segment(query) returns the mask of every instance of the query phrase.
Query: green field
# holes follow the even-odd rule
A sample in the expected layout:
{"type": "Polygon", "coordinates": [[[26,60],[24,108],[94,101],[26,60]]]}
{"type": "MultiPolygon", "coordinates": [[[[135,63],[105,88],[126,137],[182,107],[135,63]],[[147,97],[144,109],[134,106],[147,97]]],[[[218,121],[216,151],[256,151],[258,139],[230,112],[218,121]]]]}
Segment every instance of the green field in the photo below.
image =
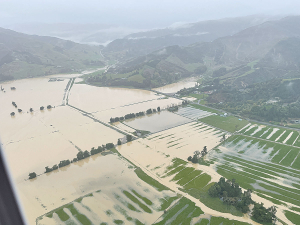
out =
{"type": "Polygon", "coordinates": [[[241,120],[236,117],[232,116],[223,117],[218,115],[210,115],[212,116],[205,117],[200,119],[200,121],[213,126],[227,131],[232,132],[232,133],[241,129],[249,123],[249,122],[245,120],[241,120]]]}
{"type": "Polygon", "coordinates": [[[275,204],[281,205],[285,205],[284,201],[295,205],[300,206],[300,171],[299,169],[300,161],[295,160],[295,156],[299,153],[299,149],[283,145],[260,140],[256,140],[252,138],[237,135],[231,137],[218,149],[211,154],[209,158],[218,162],[217,167],[217,172],[221,175],[228,179],[236,179],[242,188],[254,190],[260,196],[271,201],[275,204]],[[262,154],[272,154],[272,151],[274,156],[271,161],[262,154]],[[222,152],[223,146],[229,151],[222,152]],[[294,161],[293,167],[288,166],[294,161]],[[256,154],[256,158],[252,157],[256,154]]]}

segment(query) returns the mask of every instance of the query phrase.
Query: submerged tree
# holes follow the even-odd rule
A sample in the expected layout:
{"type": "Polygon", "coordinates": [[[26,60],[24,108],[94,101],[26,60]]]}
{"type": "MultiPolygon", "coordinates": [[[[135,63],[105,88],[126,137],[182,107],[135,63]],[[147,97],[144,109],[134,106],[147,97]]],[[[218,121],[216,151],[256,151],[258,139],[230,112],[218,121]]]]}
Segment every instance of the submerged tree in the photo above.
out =
{"type": "Polygon", "coordinates": [[[37,178],[35,177],[37,176],[35,172],[31,172],[33,173],[29,173],[29,179],[37,178]]]}
{"type": "Polygon", "coordinates": [[[106,145],[106,149],[109,149],[114,148],[114,144],[112,143],[107,143],[106,145]]]}
{"type": "Polygon", "coordinates": [[[70,160],[64,160],[60,161],[60,162],[58,166],[60,168],[66,166],[70,164],[70,160]]]}
{"type": "Polygon", "coordinates": [[[146,112],[146,114],[152,114],[152,109],[148,109],[146,112]]]}
{"type": "Polygon", "coordinates": [[[53,171],[53,169],[48,167],[49,166],[45,167],[45,173],[48,173],[53,171]]]}
{"type": "Polygon", "coordinates": [[[119,138],[117,144],[120,145],[122,144],[121,140],[119,138]]]}
{"type": "Polygon", "coordinates": [[[133,141],[132,140],[132,136],[130,135],[126,135],[127,142],[133,141]]]}

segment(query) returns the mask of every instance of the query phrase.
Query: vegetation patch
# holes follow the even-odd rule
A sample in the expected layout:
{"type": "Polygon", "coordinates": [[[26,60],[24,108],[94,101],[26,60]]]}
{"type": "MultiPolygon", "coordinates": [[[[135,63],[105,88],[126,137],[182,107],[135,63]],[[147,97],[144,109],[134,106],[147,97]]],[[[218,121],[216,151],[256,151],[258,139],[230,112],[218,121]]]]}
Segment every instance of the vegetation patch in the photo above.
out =
{"type": "Polygon", "coordinates": [[[237,131],[241,129],[249,123],[249,122],[245,120],[241,120],[238,118],[233,116],[229,116],[225,117],[217,115],[210,115],[212,116],[205,117],[200,119],[200,121],[213,126],[232,133],[237,131]]]}

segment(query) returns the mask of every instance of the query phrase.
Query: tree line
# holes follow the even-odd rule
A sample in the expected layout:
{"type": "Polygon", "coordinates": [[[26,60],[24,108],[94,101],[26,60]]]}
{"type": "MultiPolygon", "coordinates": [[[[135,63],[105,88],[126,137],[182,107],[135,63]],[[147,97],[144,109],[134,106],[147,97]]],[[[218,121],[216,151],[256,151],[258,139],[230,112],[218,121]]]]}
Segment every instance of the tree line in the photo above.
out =
{"type": "MultiPolygon", "coordinates": [[[[47,173],[51,172],[68,165],[74,162],[76,162],[89,157],[92,155],[94,155],[103,152],[104,150],[108,150],[114,148],[114,144],[112,143],[107,143],[106,145],[98,146],[98,148],[94,148],[94,147],[89,151],[87,150],[83,151],[79,151],[76,156],[73,160],[68,160],[70,159],[60,161],[59,164],[56,164],[51,167],[46,166],[45,168],[45,172],[43,173],[47,173]]],[[[38,175],[34,172],[30,173],[29,174],[29,179],[32,179],[36,177],[38,175]]]]}
{"type": "MultiPolygon", "coordinates": [[[[120,117],[110,118],[110,123],[112,123],[122,121],[125,119],[129,119],[138,117],[146,115],[145,114],[145,112],[141,111],[142,112],[134,113],[127,114],[124,116],[120,117]]],[[[157,107],[157,109],[151,109],[151,108],[147,110],[146,109],[146,114],[148,115],[154,113],[159,112],[161,111],[160,107],[157,107]]]]}
{"type": "Polygon", "coordinates": [[[235,206],[235,208],[243,213],[246,213],[250,211],[249,206],[250,204],[254,204],[254,207],[252,211],[252,218],[256,221],[260,223],[272,223],[276,221],[276,210],[275,206],[268,208],[263,207],[263,203],[259,204],[253,201],[251,197],[252,190],[250,189],[243,192],[239,185],[235,179],[230,180],[226,180],[222,176],[219,181],[209,188],[208,193],[211,197],[219,197],[223,202],[223,204],[231,205],[235,206]]]}

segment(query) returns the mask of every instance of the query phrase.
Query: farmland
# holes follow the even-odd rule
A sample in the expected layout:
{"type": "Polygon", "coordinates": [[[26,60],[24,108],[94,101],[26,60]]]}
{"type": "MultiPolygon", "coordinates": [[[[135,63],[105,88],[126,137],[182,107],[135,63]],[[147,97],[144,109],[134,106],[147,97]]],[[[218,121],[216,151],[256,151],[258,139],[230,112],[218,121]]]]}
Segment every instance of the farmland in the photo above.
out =
{"type": "MultiPolygon", "coordinates": [[[[212,225],[227,224],[254,224],[249,215],[241,213],[233,206],[224,204],[220,198],[212,198],[208,193],[208,189],[223,176],[229,179],[235,178],[244,189],[250,188],[254,190],[253,199],[264,202],[268,207],[274,204],[278,207],[278,215],[282,221],[288,222],[288,218],[295,219],[299,213],[300,203],[298,199],[300,183],[299,170],[300,162],[298,140],[299,134],[293,130],[256,125],[232,116],[220,116],[220,111],[196,104],[181,106],[182,100],[145,90],[99,87],[82,84],[81,79],[72,76],[60,82],[48,82],[48,78],[28,80],[15,82],[17,90],[0,96],[0,102],[7,107],[0,113],[2,120],[1,135],[14,179],[18,182],[17,187],[30,224],[158,224],[208,224],[212,225]],[[77,153],[112,142],[116,147],[77,161],[72,161],[77,153]],[[110,122],[110,118],[120,117],[130,114],[157,108],[160,107],[160,111],[116,122],[110,122]],[[202,150],[206,146],[209,153],[197,163],[188,162],[187,158],[202,150]],[[54,165],[65,159],[72,160],[71,164],[45,174],[45,167],[54,165]],[[11,110],[17,110],[11,105],[13,100],[25,110],[13,117],[8,116],[11,110]],[[45,100],[54,107],[46,110],[38,110],[45,100]],[[37,172],[37,178],[28,180],[28,172],[37,172]],[[134,141],[126,142],[126,134],[134,135],[134,141]],[[177,111],[171,112],[166,109],[173,106],[180,106],[177,111]],[[33,112],[24,112],[31,107],[35,108],[33,112]],[[119,138],[123,140],[120,145],[116,145],[119,138]],[[38,93],[38,98],[33,94],[32,89],[38,93]],[[141,132],[143,136],[137,136],[137,131],[141,132]],[[31,99],[26,103],[26,95],[31,99]]],[[[169,92],[185,84],[163,87],[160,91],[169,92]]],[[[7,89],[11,84],[2,84],[7,89]]]]}
{"type": "Polygon", "coordinates": [[[299,132],[294,130],[279,128],[268,126],[253,124],[249,123],[249,124],[239,131],[239,133],[249,136],[250,136],[271,141],[289,145],[294,145],[300,147],[300,143],[298,140],[299,136],[299,132]]]}

